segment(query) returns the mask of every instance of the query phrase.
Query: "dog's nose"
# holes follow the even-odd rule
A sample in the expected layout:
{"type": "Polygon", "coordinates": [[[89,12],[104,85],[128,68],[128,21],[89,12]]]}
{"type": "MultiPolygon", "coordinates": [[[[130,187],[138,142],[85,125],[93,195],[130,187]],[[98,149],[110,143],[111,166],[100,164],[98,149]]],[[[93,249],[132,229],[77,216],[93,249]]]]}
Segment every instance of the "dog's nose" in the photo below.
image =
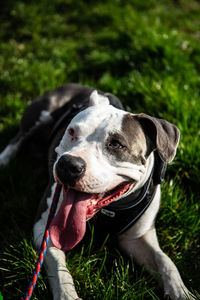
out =
{"type": "Polygon", "coordinates": [[[62,183],[67,185],[74,186],[77,180],[81,178],[84,174],[85,173],[86,165],[85,161],[80,157],[76,157],[71,155],[62,155],[58,161],[56,165],[56,174],[62,183]]]}

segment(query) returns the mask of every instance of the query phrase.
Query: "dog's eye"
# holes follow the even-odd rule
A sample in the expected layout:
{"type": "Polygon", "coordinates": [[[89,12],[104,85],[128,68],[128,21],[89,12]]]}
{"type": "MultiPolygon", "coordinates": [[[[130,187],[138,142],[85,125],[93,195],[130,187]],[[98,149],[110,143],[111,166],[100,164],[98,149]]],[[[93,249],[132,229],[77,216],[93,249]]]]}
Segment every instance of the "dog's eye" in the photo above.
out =
{"type": "Polygon", "coordinates": [[[119,140],[114,139],[110,141],[108,145],[110,148],[117,149],[121,149],[125,147],[118,141],[119,140]]]}

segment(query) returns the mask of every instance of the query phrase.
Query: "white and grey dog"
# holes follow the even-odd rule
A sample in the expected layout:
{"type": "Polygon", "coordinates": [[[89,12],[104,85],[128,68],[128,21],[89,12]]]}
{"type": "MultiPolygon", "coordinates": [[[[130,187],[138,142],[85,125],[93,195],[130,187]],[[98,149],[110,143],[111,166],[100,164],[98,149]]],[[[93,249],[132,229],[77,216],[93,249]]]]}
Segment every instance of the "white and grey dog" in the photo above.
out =
{"type": "Polygon", "coordinates": [[[66,268],[65,251],[71,249],[84,237],[87,221],[97,215],[97,222],[103,218],[104,230],[108,221],[107,229],[112,228],[112,222],[118,236],[119,246],[128,255],[134,257],[139,264],[143,265],[152,273],[160,278],[163,286],[165,299],[195,299],[185,286],[176,267],[169,257],[161,249],[158,242],[154,225],[156,216],[160,205],[160,185],[162,174],[166,164],[172,161],[176,153],[180,134],[176,126],[164,120],[154,118],[144,114],[132,114],[124,111],[120,102],[114,95],[102,93],[90,88],[74,84],[68,84],[52,91],[37,99],[26,109],[21,122],[20,132],[10,143],[0,155],[0,165],[7,164],[14,155],[25,145],[25,141],[40,136],[49,146],[49,161],[55,160],[54,166],[50,168],[50,182],[42,199],[34,227],[34,239],[36,248],[40,247],[54,191],[55,182],[62,183],[63,191],[60,197],[57,212],[50,228],[50,240],[45,258],[45,266],[53,293],[54,299],[66,300],[78,299],[71,275],[66,268]]]}

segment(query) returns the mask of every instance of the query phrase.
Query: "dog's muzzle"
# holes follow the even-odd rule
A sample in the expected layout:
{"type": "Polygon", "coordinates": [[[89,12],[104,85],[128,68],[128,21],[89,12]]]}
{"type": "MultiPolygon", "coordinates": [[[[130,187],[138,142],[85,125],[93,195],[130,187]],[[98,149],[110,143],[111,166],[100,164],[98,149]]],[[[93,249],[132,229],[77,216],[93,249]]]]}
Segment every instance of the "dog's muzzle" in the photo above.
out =
{"type": "Polygon", "coordinates": [[[68,154],[67,155],[65,154],[60,157],[56,165],[55,172],[56,170],[56,175],[61,182],[62,184],[71,186],[71,187],[75,186],[76,182],[84,175],[86,168],[86,164],[84,160],[80,157],[76,157],[68,154]]]}

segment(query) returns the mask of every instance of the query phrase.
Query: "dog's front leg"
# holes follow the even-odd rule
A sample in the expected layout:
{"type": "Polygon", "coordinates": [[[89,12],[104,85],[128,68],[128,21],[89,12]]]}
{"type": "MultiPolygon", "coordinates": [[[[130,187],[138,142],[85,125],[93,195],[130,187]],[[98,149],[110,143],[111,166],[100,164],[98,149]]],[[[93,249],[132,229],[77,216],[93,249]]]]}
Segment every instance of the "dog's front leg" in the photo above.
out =
{"type": "Polygon", "coordinates": [[[140,238],[134,239],[126,232],[119,237],[119,242],[121,247],[124,252],[130,256],[134,257],[139,264],[143,265],[154,275],[155,275],[161,279],[161,282],[164,288],[164,299],[182,300],[189,299],[193,300],[195,298],[188,290],[185,286],[176,267],[169,257],[162,251],[160,247],[158,242],[155,228],[152,228],[140,238]]]}
{"type": "Polygon", "coordinates": [[[66,263],[65,254],[63,251],[56,248],[52,245],[51,241],[50,240],[48,247],[44,260],[45,267],[53,294],[53,299],[56,300],[70,300],[79,299],[75,289],[74,283],[71,275],[69,271],[66,267],[66,263]]]}
{"type": "MultiPolygon", "coordinates": [[[[53,294],[53,300],[70,300],[79,299],[75,290],[73,280],[66,266],[66,262],[65,253],[59,249],[55,248],[50,240],[48,244],[46,253],[44,257],[44,262],[50,284],[53,294]]],[[[52,201],[56,184],[53,184],[50,182],[49,186],[48,186],[42,199],[38,214],[40,217],[34,225],[33,229],[34,239],[34,244],[36,249],[39,249],[42,243],[43,236],[45,229],[49,213],[49,211],[52,201]],[[47,209],[41,212],[43,206],[47,205],[47,209]]],[[[61,195],[59,201],[63,202],[61,195]]]]}

